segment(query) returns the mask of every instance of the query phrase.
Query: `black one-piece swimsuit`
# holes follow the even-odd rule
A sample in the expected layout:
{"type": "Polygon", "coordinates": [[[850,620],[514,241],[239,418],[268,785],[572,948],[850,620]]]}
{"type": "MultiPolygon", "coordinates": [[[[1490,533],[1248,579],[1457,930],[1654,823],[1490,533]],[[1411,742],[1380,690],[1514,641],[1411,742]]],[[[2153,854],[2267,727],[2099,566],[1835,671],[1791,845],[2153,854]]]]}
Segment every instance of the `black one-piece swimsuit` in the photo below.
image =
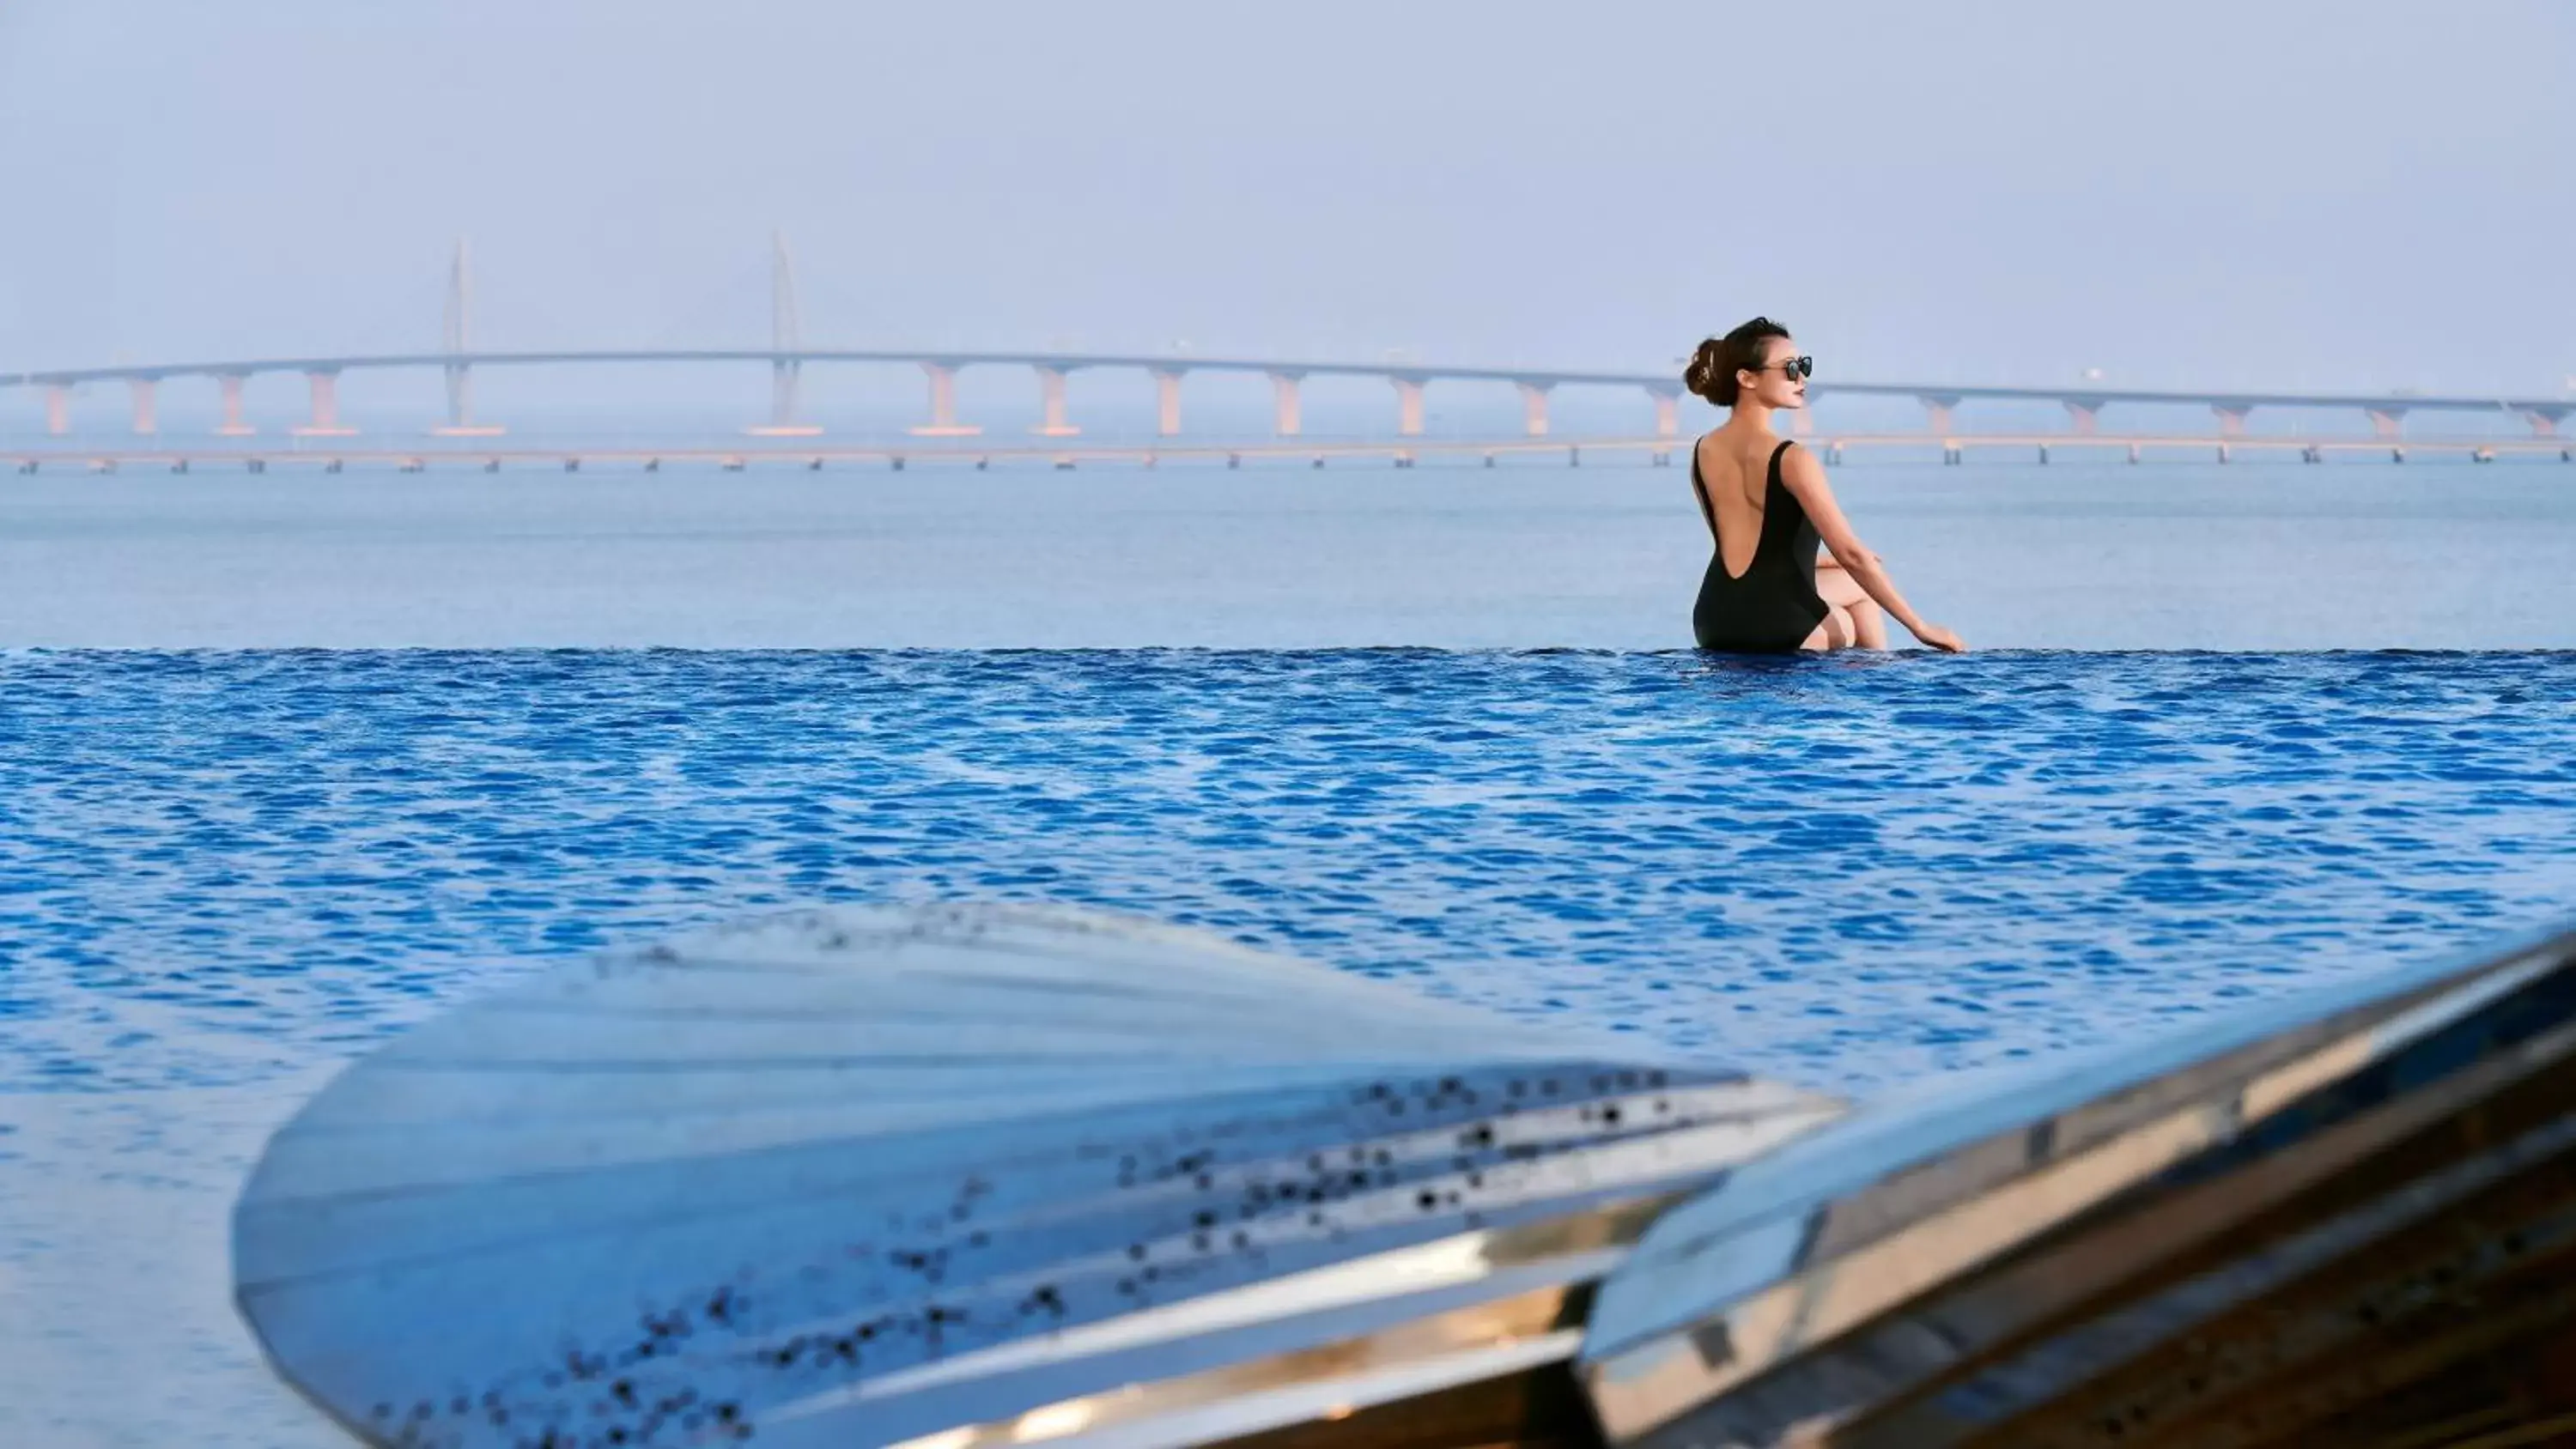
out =
{"type": "Polygon", "coordinates": [[[1770,456],[1760,534],[1753,557],[1742,576],[1727,575],[1714,509],[1693,448],[1691,481],[1712,536],[1713,552],[1693,610],[1694,633],[1699,648],[1735,652],[1795,652],[1830,611],[1815,588],[1814,578],[1819,537],[1809,517],[1781,480],[1781,460],[1794,441],[1783,440],[1770,456]]]}

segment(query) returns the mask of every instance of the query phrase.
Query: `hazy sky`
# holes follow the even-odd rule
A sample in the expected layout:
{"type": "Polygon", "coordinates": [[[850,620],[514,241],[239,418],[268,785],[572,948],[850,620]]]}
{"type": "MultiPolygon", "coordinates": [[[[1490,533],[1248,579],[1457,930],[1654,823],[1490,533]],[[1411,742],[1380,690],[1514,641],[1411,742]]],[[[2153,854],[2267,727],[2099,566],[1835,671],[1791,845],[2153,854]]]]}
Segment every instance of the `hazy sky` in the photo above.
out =
{"type": "Polygon", "coordinates": [[[488,346],[751,344],[764,336],[767,237],[783,228],[799,258],[809,343],[1140,347],[1653,366],[1757,310],[1788,320],[1835,375],[2041,382],[2096,365],[2126,384],[2558,390],[2576,370],[2576,11],[2556,0],[2336,3],[1423,3],[824,3],[454,0],[430,3],[0,0],[0,368],[432,345],[452,239],[472,238],[488,346]]]}

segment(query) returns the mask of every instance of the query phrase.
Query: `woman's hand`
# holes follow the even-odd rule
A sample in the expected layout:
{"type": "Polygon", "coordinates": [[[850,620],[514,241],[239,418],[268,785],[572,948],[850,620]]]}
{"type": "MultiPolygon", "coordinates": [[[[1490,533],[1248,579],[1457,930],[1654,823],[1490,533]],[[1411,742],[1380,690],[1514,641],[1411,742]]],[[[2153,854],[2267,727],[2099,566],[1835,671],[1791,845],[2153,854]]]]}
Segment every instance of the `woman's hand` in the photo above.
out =
{"type": "Polygon", "coordinates": [[[1927,622],[1912,631],[1920,642],[1936,650],[1953,653],[1966,652],[1967,646],[1958,634],[1945,627],[1927,622]]]}

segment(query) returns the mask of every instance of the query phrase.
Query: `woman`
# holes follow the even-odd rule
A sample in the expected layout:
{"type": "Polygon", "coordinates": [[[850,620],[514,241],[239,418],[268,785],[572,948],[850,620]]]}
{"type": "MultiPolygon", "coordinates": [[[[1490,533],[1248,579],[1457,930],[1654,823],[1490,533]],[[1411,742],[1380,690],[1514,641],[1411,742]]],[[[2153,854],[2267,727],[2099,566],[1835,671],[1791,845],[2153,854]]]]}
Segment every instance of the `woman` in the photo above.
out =
{"type": "Polygon", "coordinates": [[[1839,509],[1817,459],[1771,430],[1774,410],[1802,408],[1813,359],[1799,356],[1786,328],[1759,316],[1724,336],[1703,341],[1683,377],[1692,392],[1732,412],[1726,424],[1697,440],[1691,479],[1715,546],[1692,614],[1696,641],[1704,649],[1754,653],[1887,647],[1886,615],[1892,615],[1923,643],[1938,650],[1958,652],[1966,647],[1955,632],[1921,620],[1899,594],[1878,557],[1862,545],[1839,509]],[[1818,539],[1831,552],[1831,565],[1819,572],[1818,539]]]}

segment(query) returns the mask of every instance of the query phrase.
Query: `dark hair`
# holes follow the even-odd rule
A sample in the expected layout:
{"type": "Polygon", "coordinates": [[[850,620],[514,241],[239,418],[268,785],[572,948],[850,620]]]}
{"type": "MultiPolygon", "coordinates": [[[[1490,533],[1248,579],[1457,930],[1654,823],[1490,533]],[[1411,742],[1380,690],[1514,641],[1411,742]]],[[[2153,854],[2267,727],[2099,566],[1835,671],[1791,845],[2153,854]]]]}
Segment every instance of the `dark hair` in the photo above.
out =
{"type": "Polygon", "coordinates": [[[1708,338],[1701,343],[1682,376],[1687,389],[1721,408],[1735,406],[1739,392],[1737,371],[1759,371],[1765,364],[1768,340],[1790,336],[1787,328],[1765,317],[1756,316],[1721,337],[1708,338]]]}

